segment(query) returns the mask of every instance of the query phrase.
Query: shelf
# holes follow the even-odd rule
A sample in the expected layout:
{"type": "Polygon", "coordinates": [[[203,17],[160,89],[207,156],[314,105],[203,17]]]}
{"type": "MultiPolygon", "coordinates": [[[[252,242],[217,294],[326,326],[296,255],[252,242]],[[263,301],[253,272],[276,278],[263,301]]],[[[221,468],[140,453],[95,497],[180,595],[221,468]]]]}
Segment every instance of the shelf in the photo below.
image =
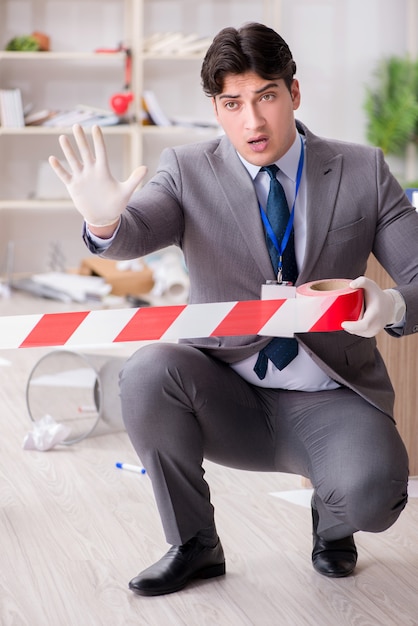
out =
{"type": "Polygon", "coordinates": [[[37,62],[56,61],[91,61],[108,62],[109,60],[121,62],[124,62],[125,58],[125,54],[123,51],[119,52],[104,52],[98,53],[93,51],[89,52],[41,52],[37,51],[33,52],[7,51],[0,51],[0,61],[17,61],[33,61],[37,62]]]}
{"type": "MultiPolygon", "coordinates": [[[[112,126],[103,126],[101,129],[104,135],[112,135],[129,136],[134,133],[139,134],[180,134],[186,132],[195,132],[199,133],[204,132],[211,134],[220,132],[220,128],[214,126],[192,125],[182,125],[178,124],[167,126],[142,125],[134,123],[132,124],[123,124],[112,126]]],[[[71,127],[26,126],[21,128],[0,127],[0,136],[14,136],[19,135],[23,136],[34,135],[40,135],[38,136],[67,134],[72,132],[71,127]]],[[[85,133],[91,133],[91,127],[84,127],[85,133]]]]}
{"type": "MultiPolygon", "coordinates": [[[[125,54],[123,51],[119,52],[59,52],[41,52],[37,51],[33,52],[24,52],[0,51],[0,61],[34,61],[38,62],[57,61],[90,61],[109,62],[109,60],[121,62],[125,62],[125,54]]],[[[182,60],[191,61],[196,60],[200,61],[204,58],[204,54],[200,53],[190,53],[186,54],[176,53],[155,53],[139,52],[138,57],[140,60],[167,61],[175,61],[182,60]]]]}
{"type": "Polygon", "coordinates": [[[0,200],[0,210],[25,210],[29,209],[38,210],[50,210],[52,211],[68,209],[74,209],[74,206],[71,200],[67,199],[46,200],[38,199],[29,199],[25,200],[0,200]]]}
{"type": "MultiPolygon", "coordinates": [[[[14,135],[20,135],[24,136],[31,135],[38,135],[42,136],[49,135],[55,135],[71,133],[71,127],[63,127],[59,126],[55,127],[45,126],[27,126],[20,128],[4,127],[0,127],[0,136],[14,135]]],[[[104,134],[111,135],[129,135],[134,131],[138,129],[138,124],[119,124],[121,125],[109,126],[105,126],[101,127],[104,134]]],[[[91,128],[85,126],[84,129],[87,133],[91,132],[91,128]]]]}
{"type": "Polygon", "coordinates": [[[205,56],[202,54],[176,54],[178,53],[166,54],[141,53],[139,58],[145,61],[202,61],[205,56]]]}
{"type": "Polygon", "coordinates": [[[211,135],[218,134],[221,132],[220,128],[213,126],[172,125],[168,126],[160,126],[146,125],[140,127],[141,131],[144,135],[148,135],[159,134],[164,135],[169,134],[173,135],[178,134],[178,135],[191,132],[201,134],[202,132],[211,135]]]}

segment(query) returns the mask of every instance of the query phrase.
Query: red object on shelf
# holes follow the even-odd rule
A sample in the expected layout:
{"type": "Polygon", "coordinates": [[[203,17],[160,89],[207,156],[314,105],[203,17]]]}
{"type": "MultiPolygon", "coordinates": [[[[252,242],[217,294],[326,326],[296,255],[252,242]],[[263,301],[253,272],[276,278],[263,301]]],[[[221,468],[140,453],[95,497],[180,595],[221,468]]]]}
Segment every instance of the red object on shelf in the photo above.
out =
{"type": "Polygon", "coordinates": [[[113,111],[118,115],[122,115],[126,113],[130,104],[133,100],[134,96],[131,90],[131,79],[132,65],[131,50],[127,47],[124,51],[126,56],[125,61],[125,80],[124,91],[113,95],[110,100],[110,105],[113,111]]]}

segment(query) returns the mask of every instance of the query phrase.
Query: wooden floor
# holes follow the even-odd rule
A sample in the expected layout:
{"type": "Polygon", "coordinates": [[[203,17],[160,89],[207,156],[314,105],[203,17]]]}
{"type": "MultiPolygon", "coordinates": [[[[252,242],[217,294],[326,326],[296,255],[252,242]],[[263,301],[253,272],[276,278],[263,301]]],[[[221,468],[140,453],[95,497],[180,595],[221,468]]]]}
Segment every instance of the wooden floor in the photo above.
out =
{"type": "MultiPolygon", "coordinates": [[[[412,498],[398,521],[390,530],[378,535],[358,533],[359,564],[355,575],[346,579],[327,579],[315,573],[310,564],[311,529],[309,508],[270,494],[302,489],[300,477],[234,471],[211,464],[206,464],[206,475],[211,487],[218,529],[226,553],[227,571],[226,577],[194,583],[180,593],[154,598],[137,597],[128,590],[128,580],[160,557],[167,550],[148,477],[116,469],[116,461],[139,462],[124,431],[87,438],[71,446],[60,446],[47,452],[27,451],[22,448],[23,439],[33,426],[26,407],[25,391],[29,373],[47,349],[27,349],[0,352],[0,536],[0,626],[331,626],[405,626],[418,625],[418,499],[412,498]]],[[[0,301],[0,314],[13,313],[14,304],[0,301]]],[[[33,303],[32,309],[19,312],[33,312],[45,303],[33,303]]]]}

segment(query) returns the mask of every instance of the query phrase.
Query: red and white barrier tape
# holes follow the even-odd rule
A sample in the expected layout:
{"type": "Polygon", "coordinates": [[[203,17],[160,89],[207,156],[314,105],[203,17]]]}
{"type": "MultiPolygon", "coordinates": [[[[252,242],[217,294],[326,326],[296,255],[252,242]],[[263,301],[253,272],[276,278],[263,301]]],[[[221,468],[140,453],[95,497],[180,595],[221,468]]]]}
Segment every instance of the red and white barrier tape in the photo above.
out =
{"type": "MultiPolygon", "coordinates": [[[[297,288],[296,297],[287,299],[210,303],[126,309],[23,315],[0,317],[0,349],[12,349],[30,347],[103,345],[115,343],[160,340],[170,341],[185,338],[197,338],[217,336],[259,335],[286,337],[305,332],[325,332],[341,330],[341,322],[348,320],[357,320],[361,315],[363,304],[363,291],[344,288],[316,290],[311,287],[327,282],[321,281],[297,288]]],[[[335,286],[335,281],[327,281],[335,286]]]]}

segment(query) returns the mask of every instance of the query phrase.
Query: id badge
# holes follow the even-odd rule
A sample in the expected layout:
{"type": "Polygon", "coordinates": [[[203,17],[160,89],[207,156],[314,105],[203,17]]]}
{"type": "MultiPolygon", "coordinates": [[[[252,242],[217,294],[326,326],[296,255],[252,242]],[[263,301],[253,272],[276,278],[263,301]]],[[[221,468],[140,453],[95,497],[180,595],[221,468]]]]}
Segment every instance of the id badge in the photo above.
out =
{"type": "Polygon", "coordinates": [[[296,287],[291,284],[284,281],[284,282],[279,283],[275,281],[269,281],[261,286],[261,300],[289,299],[296,297],[296,287]]]}

